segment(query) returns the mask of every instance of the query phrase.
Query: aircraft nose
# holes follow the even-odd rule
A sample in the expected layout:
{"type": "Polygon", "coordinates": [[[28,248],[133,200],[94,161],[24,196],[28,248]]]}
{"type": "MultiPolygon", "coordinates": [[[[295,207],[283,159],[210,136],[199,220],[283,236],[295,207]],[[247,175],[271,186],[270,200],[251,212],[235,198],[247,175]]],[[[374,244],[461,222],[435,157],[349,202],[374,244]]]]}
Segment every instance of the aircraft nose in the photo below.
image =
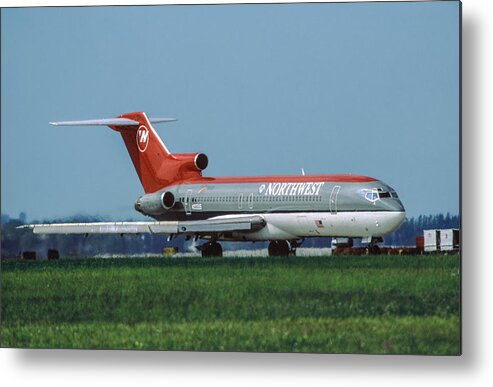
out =
{"type": "Polygon", "coordinates": [[[391,228],[395,230],[396,229],[404,222],[406,214],[404,210],[400,211],[399,211],[392,214],[391,220],[392,226],[391,228]]]}
{"type": "Polygon", "coordinates": [[[379,204],[383,210],[387,211],[396,212],[404,212],[405,214],[405,209],[401,201],[397,198],[390,198],[388,199],[382,200],[379,204]]]}
{"type": "Polygon", "coordinates": [[[402,203],[399,199],[395,199],[393,205],[395,207],[395,211],[400,211],[404,213],[405,216],[405,209],[402,203]]]}
{"type": "Polygon", "coordinates": [[[396,220],[399,224],[400,225],[405,219],[406,214],[404,210],[401,210],[403,211],[397,213],[396,216],[396,220]]]}

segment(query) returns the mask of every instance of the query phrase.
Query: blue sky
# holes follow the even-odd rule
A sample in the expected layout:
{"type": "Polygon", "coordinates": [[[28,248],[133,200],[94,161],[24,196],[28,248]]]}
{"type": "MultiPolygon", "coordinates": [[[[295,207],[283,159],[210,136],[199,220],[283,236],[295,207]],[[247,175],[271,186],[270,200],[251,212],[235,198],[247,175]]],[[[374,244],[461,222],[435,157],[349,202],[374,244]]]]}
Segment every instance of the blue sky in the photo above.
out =
{"type": "Polygon", "coordinates": [[[120,136],[106,127],[52,127],[47,121],[105,118],[132,111],[145,111],[150,116],[178,117],[178,122],[155,126],[171,152],[206,152],[210,161],[206,176],[296,174],[303,168],[308,173],[353,173],[377,177],[397,189],[409,216],[459,211],[459,4],[455,2],[407,3],[109,7],[2,9],[1,96],[1,211],[15,217],[21,211],[27,212],[28,220],[72,215],[77,213],[101,215],[111,219],[140,218],[133,208],[134,200],[143,192],[120,136]]]}

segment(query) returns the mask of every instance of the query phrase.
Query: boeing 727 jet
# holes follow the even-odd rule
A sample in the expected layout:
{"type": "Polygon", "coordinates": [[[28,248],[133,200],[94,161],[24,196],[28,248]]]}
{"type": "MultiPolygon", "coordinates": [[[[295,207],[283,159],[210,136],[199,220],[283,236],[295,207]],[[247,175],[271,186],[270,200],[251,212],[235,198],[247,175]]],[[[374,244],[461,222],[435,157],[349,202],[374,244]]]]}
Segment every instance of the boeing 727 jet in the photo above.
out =
{"type": "Polygon", "coordinates": [[[181,235],[206,241],[199,248],[203,256],[223,256],[220,241],[269,241],[269,255],[284,256],[294,252],[303,240],[310,237],[342,237],[359,238],[370,245],[398,228],[405,218],[405,210],[395,190],[381,181],[370,177],[347,174],[331,174],[278,176],[234,177],[207,177],[202,175],[208,164],[208,157],[202,153],[170,153],[153,128],[152,124],[174,120],[163,118],[148,118],[144,112],[135,112],[108,119],[56,122],[51,125],[105,125],[120,133],[127,149],[145,193],[135,201],[135,210],[154,219],[153,221],[44,224],[26,225],[38,234],[128,234],[151,233],[166,234],[171,237],[181,235]]]}

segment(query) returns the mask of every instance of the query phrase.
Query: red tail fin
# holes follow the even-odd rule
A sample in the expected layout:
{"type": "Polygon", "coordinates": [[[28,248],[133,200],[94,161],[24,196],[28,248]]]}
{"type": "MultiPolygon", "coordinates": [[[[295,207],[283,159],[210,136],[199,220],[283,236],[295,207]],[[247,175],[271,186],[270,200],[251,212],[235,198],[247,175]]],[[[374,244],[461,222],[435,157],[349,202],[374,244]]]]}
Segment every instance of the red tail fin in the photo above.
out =
{"type": "Polygon", "coordinates": [[[138,122],[140,126],[109,126],[113,129],[120,132],[145,192],[147,193],[156,191],[170,183],[170,177],[161,171],[166,160],[173,158],[154,130],[145,113],[141,112],[135,112],[122,115],[118,118],[127,118],[138,122]]]}
{"type": "Polygon", "coordinates": [[[159,118],[149,120],[144,112],[135,112],[122,115],[116,118],[76,121],[70,121],[50,122],[50,124],[57,126],[61,125],[78,126],[106,125],[121,134],[145,192],[150,193],[155,192],[177,181],[192,178],[198,178],[202,176],[201,171],[207,167],[208,160],[206,155],[197,153],[187,154],[171,154],[161,140],[153,128],[150,122],[163,122],[174,121],[174,119],[159,118]]]}
{"type": "Polygon", "coordinates": [[[111,128],[121,133],[123,139],[145,192],[150,193],[154,192],[178,180],[189,178],[202,176],[201,172],[207,165],[207,156],[200,154],[196,154],[174,155],[170,153],[155,131],[145,113],[141,112],[122,114],[119,118],[124,118],[139,122],[139,126],[114,126],[110,125],[111,128]]]}

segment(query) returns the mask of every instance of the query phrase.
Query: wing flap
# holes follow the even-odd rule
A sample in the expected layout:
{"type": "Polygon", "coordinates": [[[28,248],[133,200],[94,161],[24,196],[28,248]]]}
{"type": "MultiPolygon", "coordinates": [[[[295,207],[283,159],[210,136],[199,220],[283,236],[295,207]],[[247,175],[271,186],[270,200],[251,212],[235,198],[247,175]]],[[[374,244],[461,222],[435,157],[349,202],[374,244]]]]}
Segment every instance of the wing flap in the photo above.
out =
{"type": "Polygon", "coordinates": [[[211,219],[199,221],[178,222],[178,233],[213,233],[239,231],[255,231],[261,228],[266,224],[263,218],[259,216],[249,216],[247,217],[244,216],[240,217],[234,217],[218,219],[211,219]]]}

